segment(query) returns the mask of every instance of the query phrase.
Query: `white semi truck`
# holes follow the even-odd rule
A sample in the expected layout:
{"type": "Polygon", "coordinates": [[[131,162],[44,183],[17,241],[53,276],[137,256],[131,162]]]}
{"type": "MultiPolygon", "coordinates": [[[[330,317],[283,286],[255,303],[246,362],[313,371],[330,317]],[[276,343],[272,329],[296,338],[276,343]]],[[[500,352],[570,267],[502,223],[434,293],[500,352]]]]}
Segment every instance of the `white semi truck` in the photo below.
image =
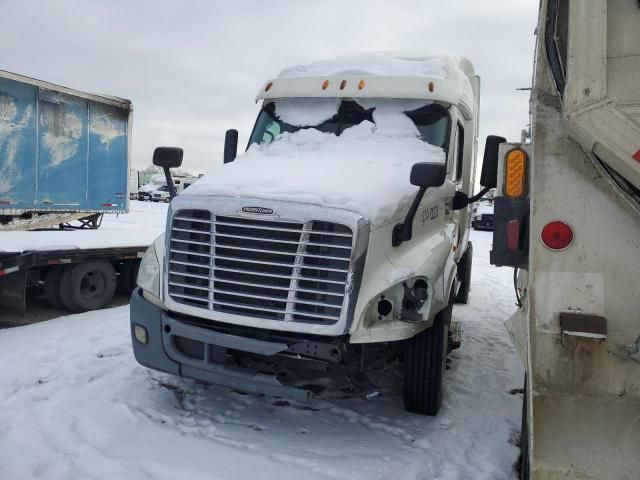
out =
{"type": "MultiPolygon", "coordinates": [[[[131,333],[136,360],[151,368],[244,390],[307,397],[309,392],[300,388],[300,371],[337,371],[349,375],[372,369],[382,359],[404,363],[404,400],[407,411],[435,415],[442,402],[442,380],[447,352],[460,343],[460,331],[450,318],[454,299],[466,303],[469,293],[472,251],[469,241],[469,206],[475,180],[480,82],[470,62],[457,56],[391,53],[357,55],[291,68],[264,84],[256,99],[263,102],[245,153],[236,159],[237,131],[228,131],[225,147],[225,165],[201,179],[171,203],[166,231],[145,254],[131,304],[131,333]]],[[[167,168],[180,166],[181,150],[158,148],[154,163],[167,168]]],[[[498,157],[495,138],[486,150],[498,157]]]]}
{"type": "Polygon", "coordinates": [[[507,323],[527,370],[523,423],[522,479],[640,479],[640,304],[637,291],[640,280],[640,28],[640,6],[636,0],[543,0],[540,6],[531,107],[532,144],[501,144],[492,262],[496,265],[516,267],[515,286],[520,308],[507,323]]]}

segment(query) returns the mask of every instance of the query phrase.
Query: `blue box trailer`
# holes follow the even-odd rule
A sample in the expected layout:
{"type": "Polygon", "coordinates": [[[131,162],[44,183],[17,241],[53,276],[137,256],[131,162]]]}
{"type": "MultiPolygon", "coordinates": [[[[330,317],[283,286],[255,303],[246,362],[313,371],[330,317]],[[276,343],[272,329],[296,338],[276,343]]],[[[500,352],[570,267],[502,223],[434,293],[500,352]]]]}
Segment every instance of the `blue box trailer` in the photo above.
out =
{"type": "Polygon", "coordinates": [[[128,174],[130,165],[132,112],[131,101],[120,98],[86,93],[16,74],[0,70],[0,216],[21,215],[28,212],[67,212],[112,213],[129,211],[128,174]]]}
{"type": "MultiPolygon", "coordinates": [[[[4,241],[9,230],[28,230],[58,226],[78,218],[83,225],[99,226],[99,214],[126,212],[129,206],[128,183],[131,145],[132,106],[131,101],[111,96],[90,94],[12,73],[0,70],[0,309],[14,309],[24,313],[28,291],[43,292],[52,307],[77,312],[106,307],[117,289],[128,294],[133,290],[141,258],[148,245],[132,245],[124,240],[122,246],[101,246],[100,242],[81,243],[83,247],[50,246],[44,238],[42,247],[34,250],[8,249],[4,241]]],[[[98,232],[76,231],[79,236],[98,232]]],[[[31,234],[41,237],[41,232],[27,232],[31,234]]]]}

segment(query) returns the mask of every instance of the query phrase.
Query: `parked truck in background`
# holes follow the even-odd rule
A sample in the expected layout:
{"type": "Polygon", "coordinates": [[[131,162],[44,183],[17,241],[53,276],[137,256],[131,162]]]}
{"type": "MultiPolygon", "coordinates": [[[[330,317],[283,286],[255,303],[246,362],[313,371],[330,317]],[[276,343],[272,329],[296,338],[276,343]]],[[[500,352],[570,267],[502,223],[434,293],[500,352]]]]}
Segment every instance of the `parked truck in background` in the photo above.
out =
{"type": "Polygon", "coordinates": [[[543,0],[540,5],[531,106],[531,144],[504,144],[500,147],[492,264],[516,267],[515,286],[519,308],[508,324],[527,371],[522,436],[522,479],[640,479],[640,304],[637,291],[640,280],[640,29],[640,6],[636,0],[543,0]]]}
{"type": "MultiPolygon", "coordinates": [[[[171,200],[169,190],[167,186],[167,182],[164,174],[159,173],[151,176],[148,182],[139,187],[137,197],[138,201],[144,201],[167,202],[171,200]]],[[[192,185],[199,177],[188,176],[184,175],[172,175],[171,177],[176,189],[176,193],[179,194],[185,189],[192,185]]]]}
{"type": "Polygon", "coordinates": [[[79,221],[79,227],[98,228],[103,213],[125,213],[129,207],[128,184],[130,157],[132,106],[129,100],[111,96],[91,94],[0,70],[0,306],[25,312],[27,289],[42,288],[51,305],[77,312],[101,308],[109,303],[119,283],[121,290],[130,291],[133,287],[140,257],[149,244],[135,245],[123,238],[120,246],[96,232],[77,232],[73,240],[47,243],[46,237],[49,233],[24,231],[44,228],[71,229],[70,221],[79,221]],[[15,238],[20,235],[28,235],[28,247],[15,238]],[[34,248],[33,236],[41,237],[43,243],[34,248]],[[96,241],[86,242],[86,235],[92,235],[96,241]]]}
{"type": "MultiPolygon", "coordinates": [[[[472,248],[469,240],[469,205],[475,178],[480,84],[471,62],[461,57],[399,53],[348,56],[289,69],[264,84],[256,98],[263,102],[246,153],[236,159],[237,131],[227,131],[224,166],[205,176],[171,203],[165,235],[158,238],[144,256],[131,304],[131,333],[136,360],[151,368],[249,391],[307,397],[293,371],[338,371],[349,375],[372,369],[383,360],[404,362],[404,408],[417,413],[436,415],[442,400],[442,381],[447,353],[460,344],[460,331],[450,315],[454,301],[467,302],[471,273],[472,248]]],[[[155,163],[167,167],[181,165],[167,149],[158,149],[155,163]]]]}

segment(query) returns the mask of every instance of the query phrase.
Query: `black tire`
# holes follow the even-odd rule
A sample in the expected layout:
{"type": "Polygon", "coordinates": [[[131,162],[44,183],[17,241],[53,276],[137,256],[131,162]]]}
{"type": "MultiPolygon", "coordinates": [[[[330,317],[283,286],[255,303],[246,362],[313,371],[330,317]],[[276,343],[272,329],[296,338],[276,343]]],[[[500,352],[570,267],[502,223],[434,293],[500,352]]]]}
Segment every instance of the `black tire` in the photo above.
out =
{"type": "Polygon", "coordinates": [[[59,289],[62,304],[69,310],[76,313],[103,308],[112,300],[116,289],[117,279],[116,271],[110,262],[103,260],[87,260],[87,261],[67,267],[61,277],[59,289]]]}
{"type": "Polygon", "coordinates": [[[468,304],[471,287],[472,259],[473,261],[473,247],[471,242],[468,242],[467,249],[461,258],[457,265],[458,271],[458,277],[461,282],[459,289],[455,298],[455,303],[464,304],[468,304]]]}
{"type": "Polygon", "coordinates": [[[51,266],[47,271],[44,282],[44,290],[48,303],[55,308],[64,308],[59,295],[59,289],[60,279],[64,271],[64,266],[51,266]]]}
{"type": "Polygon", "coordinates": [[[404,367],[404,407],[407,412],[433,416],[437,414],[442,404],[442,383],[446,362],[446,357],[448,334],[448,325],[450,325],[452,304],[449,304],[446,308],[436,315],[433,325],[407,341],[405,350],[404,367]]]}

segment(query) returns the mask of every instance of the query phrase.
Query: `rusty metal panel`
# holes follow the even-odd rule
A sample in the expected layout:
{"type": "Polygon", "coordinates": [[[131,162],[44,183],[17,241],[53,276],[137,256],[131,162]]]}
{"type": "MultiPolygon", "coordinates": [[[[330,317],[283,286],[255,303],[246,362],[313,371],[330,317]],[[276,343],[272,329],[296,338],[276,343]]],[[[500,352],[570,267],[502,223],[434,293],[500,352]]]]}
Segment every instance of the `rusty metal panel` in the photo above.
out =
{"type": "Polygon", "coordinates": [[[61,211],[87,209],[87,168],[88,156],[87,125],[88,109],[86,100],[54,92],[41,91],[39,100],[38,165],[38,184],[36,202],[36,207],[44,210],[61,211]]]}
{"type": "Polygon", "coordinates": [[[34,205],[36,184],[37,128],[35,119],[37,114],[37,88],[11,80],[0,78],[0,215],[3,209],[32,209],[34,205]]]}

